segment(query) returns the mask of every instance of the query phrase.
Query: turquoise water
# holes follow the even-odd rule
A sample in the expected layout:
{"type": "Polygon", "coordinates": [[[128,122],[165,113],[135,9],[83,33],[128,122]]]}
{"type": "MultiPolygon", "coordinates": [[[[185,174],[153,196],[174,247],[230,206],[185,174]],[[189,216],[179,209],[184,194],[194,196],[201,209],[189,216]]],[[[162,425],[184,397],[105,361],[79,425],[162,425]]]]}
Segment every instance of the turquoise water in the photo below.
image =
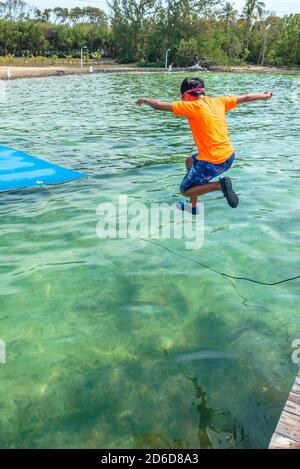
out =
{"type": "MultiPolygon", "coordinates": [[[[186,121],[133,105],[138,96],[151,96],[166,100],[177,99],[182,74],[105,75],[22,80],[6,83],[7,101],[1,103],[0,141],[61,165],[87,172],[89,178],[50,188],[1,193],[0,205],[1,221],[0,255],[1,319],[0,338],[6,341],[7,364],[0,364],[0,447],[5,448],[19,447],[48,448],[125,448],[262,448],[267,446],[297,371],[297,366],[291,362],[291,341],[300,337],[299,300],[299,280],[270,287],[225,278],[153,244],[133,239],[100,240],[95,234],[99,218],[95,210],[101,202],[117,202],[118,194],[127,194],[131,201],[152,202],[173,202],[178,200],[178,186],[183,176],[184,157],[194,150],[186,121]]],[[[163,246],[233,275],[271,282],[299,274],[299,172],[300,78],[288,75],[220,74],[207,73],[204,77],[210,94],[223,94],[274,89],[273,102],[247,105],[231,113],[228,122],[238,158],[230,172],[240,196],[240,208],[231,210],[217,192],[205,197],[205,242],[202,249],[187,252],[184,240],[162,240],[163,246]]]]}

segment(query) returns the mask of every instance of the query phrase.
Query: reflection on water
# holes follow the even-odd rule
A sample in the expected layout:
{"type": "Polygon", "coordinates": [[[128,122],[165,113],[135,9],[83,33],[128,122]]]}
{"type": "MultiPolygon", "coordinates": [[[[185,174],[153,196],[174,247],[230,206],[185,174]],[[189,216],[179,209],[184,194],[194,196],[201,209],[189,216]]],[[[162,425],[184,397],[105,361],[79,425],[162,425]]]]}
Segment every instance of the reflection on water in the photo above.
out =
{"type": "Polygon", "coordinates": [[[1,287],[1,339],[6,341],[7,365],[1,365],[0,447],[60,447],[227,448],[266,447],[297,371],[291,360],[291,342],[300,335],[298,313],[299,281],[268,287],[225,278],[193,262],[189,258],[234,276],[245,276],[269,283],[298,274],[299,196],[295,180],[298,176],[300,104],[294,101],[287,106],[286,90],[297,78],[293,76],[206,73],[208,92],[216,94],[274,89],[274,102],[243,106],[229,115],[229,126],[238,157],[231,173],[241,199],[239,210],[231,211],[217,193],[205,198],[205,245],[198,251],[186,252],[184,240],[163,240],[163,247],[138,240],[100,240],[96,237],[97,205],[105,201],[117,201],[119,194],[127,194],[130,200],[145,202],[175,202],[178,198],[178,186],[183,175],[184,157],[193,150],[188,126],[184,120],[136,107],[133,102],[141,95],[154,95],[164,100],[177,98],[181,74],[102,75],[14,81],[7,84],[8,102],[1,105],[1,143],[14,146],[59,164],[89,173],[87,179],[46,189],[1,193],[0,283],[1,287]],[[175,256],[172,251],[183,254],[186,258],[175,256]]]}

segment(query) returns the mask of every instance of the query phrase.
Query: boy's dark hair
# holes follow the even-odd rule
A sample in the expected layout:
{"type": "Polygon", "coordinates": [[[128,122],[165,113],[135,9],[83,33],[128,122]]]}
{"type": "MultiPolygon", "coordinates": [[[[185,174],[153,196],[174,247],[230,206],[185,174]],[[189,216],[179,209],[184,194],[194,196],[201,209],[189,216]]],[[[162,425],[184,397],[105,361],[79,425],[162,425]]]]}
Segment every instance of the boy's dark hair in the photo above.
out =
{"type": "MultiPolygon", "coordinates": [[[[191,89],[200,88],[205,88],[205,85],[203,80],[199,78],[195,77],[189,77],[184,79],[182,83],[180,88],[181,94],[186,92],[191,89]]],[[[202,91],[191,91],[190,95],[197,98],[198,97],[205,95],[205,91],[204,90],[202,91]]]]}

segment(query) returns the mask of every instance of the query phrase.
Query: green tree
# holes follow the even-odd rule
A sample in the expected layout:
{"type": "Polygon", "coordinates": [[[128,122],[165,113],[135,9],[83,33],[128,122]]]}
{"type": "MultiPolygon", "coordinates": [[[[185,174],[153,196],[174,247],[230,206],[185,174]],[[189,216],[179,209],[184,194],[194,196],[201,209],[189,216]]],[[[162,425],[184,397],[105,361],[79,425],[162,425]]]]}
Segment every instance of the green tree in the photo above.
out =
{"type": "Polygon", "coordinates": [[[0,5],[0,15],[3,19],[12,20],[20,20],[27,19],[29,18],[31,13],[32,13],[32,7],[29,6],[25,1],[21,0],[6,0],[5,2],[1,2],[0,5]]]}
{"type": "Polygon", "coordinates": [[[179,65],[184,66],[190,66],[194,64],[199,53],[199,46],[196,39],[192,38],[188,39],[181,39],[181,40],[178,45],[176,52],[176,61],[179,65]]]}
{"type": "Polygon", "coordinates": [[[98,8],[94,7],[86,6],[83,10],[86,21],[87,22],[91,24],[95,24],[107,27],[108,25],[108,18],[105,12],[98,8]]]}
{"type": "Polygon", "coordinates": [[[74,7],[76,8],[72,8],[69,13],[69,19],[75,24],[79,24],[77,23],[83,22],[84,14],[84,10],[79,7],[74,7]]]}
{"type": "Polygon", "coordinates": [[[78,57],[82,46],[87,45],[90,53],[97,51],[103,55],[115,57],[121,62],[138,61],[164,63],[166,49],[170,49],[169,61],[182,65],[190,65],[197,59],[210,63],[223,64],[247,62],[252,63],[278,65],[300,65],[300,15],[288,15],[283,18],[277,17],[264,17],[264,2],[256,0],[247,0],[241,18],[231,2],[219,2],[215,0],[111,0],[109,17],[100,9],[92,6],[76,7],[70,10],[59,6],[53,9],[38,9],[32,10],[24,0],[0,0],[0,54],[8,56],[23,56],[25,60],[33,60],[32,56],[38,56],[36,60],[40,64],[44,62],[42,55],[49,57],[53,55],[69,57],[78,57]]]}
{"type": "Polygon", "coordinates": [[[283,64],[284,65],[300,65],[300,14],[285,16],[281,24],[280,38],[278,41],[278,45],[276,53],[277,61],[279,65],[283,64]]]}
{"type": "Polygon", "coordinates": [[[220,13],[220,18],[224,20],[225,21],[226,29],[226,47],[227,53],[229,57],[232,57],[232,29],[233,25],[235,25],[237,19],[238,11],[234,8],[234,4],[229,3],[231,2],[227,2],[222,5],[222,7],[220,13]]]}
{"type": "Polygon", "coordinates": [[[257,0],[247,0],[243,11],[244,15],[246,19],[246,26],[245,43],[245,47],[246,51],[248,51],[251,38],[252,31],[253,25],[253,20],[255,19],[256,15],[260,18],[263,14],[265,9],[265,3],[261,1],[257,0]]]}
{"type": "Polygon", "coordinates": [[[117,56],[125,61],[139,61],[144,58],[145,48],[145,44],[147,36],[147,20],[153,15],[156,2],[156,0],[114,0],[109,5],[113,40],[117,56]]]}
{"type": "Polygon", "coordinates": [[[100,51],[97,51],[93,53],[92,56],[93,59],[96,60],[96,61],[99,66],[101,59],[102,55],[100,51]]]}
{"type": "Polygon", "coordinates": [[[47,9],[41,10],[37,8],[34,11],[34,16],[36,20],[45,22],[49,22],[51,17],[52,11],[53,10],[49,8],[47,9]]]}
{"type": "Polygon", "coordinates": [[[70,13],[68,9],[69,8],[65,8],[57,7],[53,9],[53,13],[55,18],[55,22],[58,23],[66,23],[69,19],[70,17],[70,13]]]}

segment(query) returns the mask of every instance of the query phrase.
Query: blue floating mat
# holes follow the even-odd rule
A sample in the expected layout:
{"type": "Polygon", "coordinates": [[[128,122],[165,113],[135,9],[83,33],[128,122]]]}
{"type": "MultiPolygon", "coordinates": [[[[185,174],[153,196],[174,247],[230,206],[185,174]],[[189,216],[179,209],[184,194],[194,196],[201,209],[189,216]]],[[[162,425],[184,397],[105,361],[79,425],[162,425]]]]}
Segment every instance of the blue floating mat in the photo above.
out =
{"type": "Polygon", "coordinates": [[[21,151],[5,146],[0,146],[0,191],[4,191],[30,187],[37,187],[43,185],[66,182],[86,176],[84,173],[79,172],[64,168],[40,159],[34,157],[21,151]]]}

